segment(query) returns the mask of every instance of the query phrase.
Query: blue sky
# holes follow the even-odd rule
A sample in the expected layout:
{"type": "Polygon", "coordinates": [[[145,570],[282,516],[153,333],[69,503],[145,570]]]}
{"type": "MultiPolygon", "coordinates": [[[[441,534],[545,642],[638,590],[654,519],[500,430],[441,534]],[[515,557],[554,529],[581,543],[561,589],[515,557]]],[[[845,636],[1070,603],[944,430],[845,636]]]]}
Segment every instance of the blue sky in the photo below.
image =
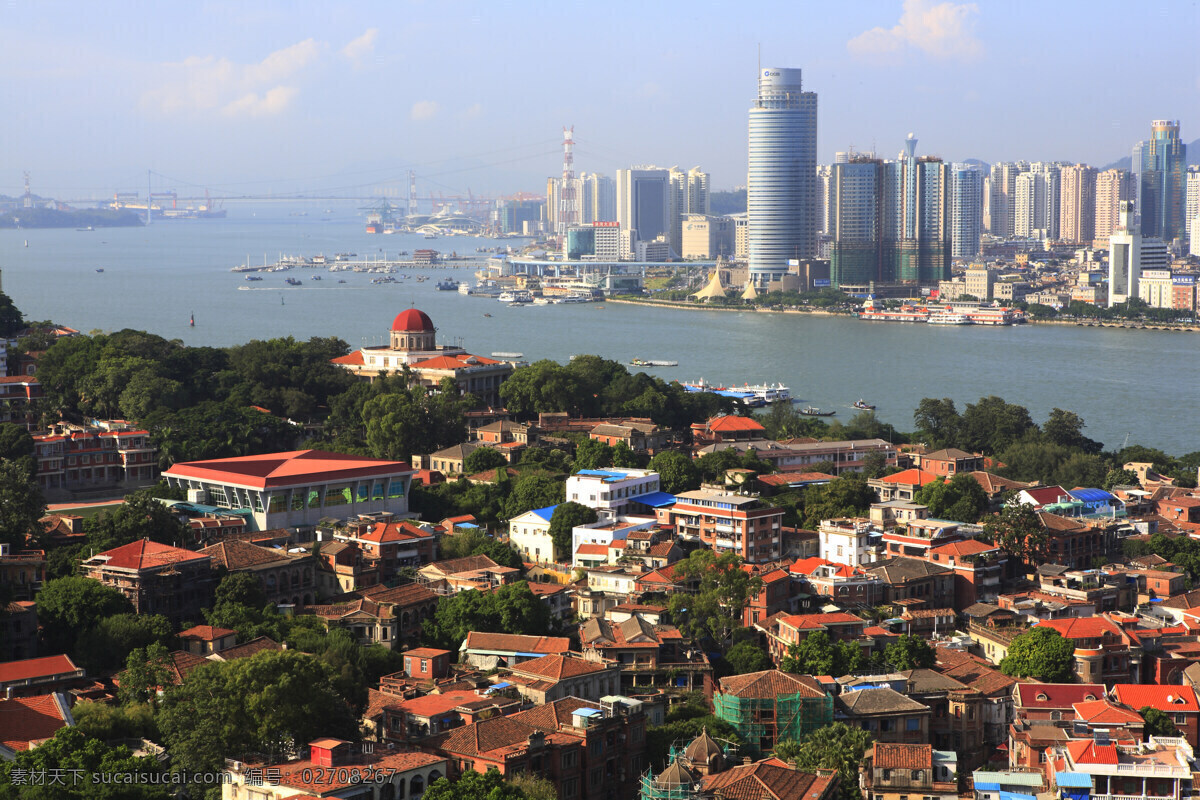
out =
{"type": "Polygon", "coordinates": [[[953,159],[1082,161],[1102,165],[1127,153],[1155,118],[1180,118],[1185,142],[1200,138],[1200,5],[1193,0],[1122,2],[1033,0],[800,2],[697,0],[690,2],[364,2],[24,3],[8,0],[0,18],[0,106],[8,112],[0,133],[0,193],[19,193],[22,171],[29,169],[37,192],[82,198],[144,187],[148,168],[161,175],[154,188],[209,186],[221,193],[301,190],[352,193],[380,182],[404,195],[407,169],[416,171],[421,193],[544,191],[545,177],[561,170],[561,127],[575,125],[577,169],[607,173],[634,163],[703,167],[720,189],[745,183],[747,109],[753,99],[759,46],[765,66],[799,67],[819,100],[819,159],[852,147],[892,157],[909,130],[920,138],[919,151],[953,159]]]}

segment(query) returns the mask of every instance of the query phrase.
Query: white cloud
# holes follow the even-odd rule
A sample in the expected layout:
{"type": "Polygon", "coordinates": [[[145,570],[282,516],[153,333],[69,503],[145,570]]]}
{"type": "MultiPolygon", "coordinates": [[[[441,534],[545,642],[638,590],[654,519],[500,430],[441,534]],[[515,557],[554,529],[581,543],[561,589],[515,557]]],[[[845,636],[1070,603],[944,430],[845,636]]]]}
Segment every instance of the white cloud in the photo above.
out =
{"type": "Polygon", "coordinates": [[[413,104],[410,111],[410,119],[417,121],[423,121],[431,119],[438,114],[440,108],[438,102],[427,100],[422,100],[413,104]]]}
{"type": "Polygon", "coordinates": [[[464,120],[471,120],[481,117],[484,113],[484,106],[480,103],[475,103],[460,112],[459,116],[464,120]]]}
{"type": "Polygon", "coordinates": [[[378,33],[378,28],[368,28],[362,35],[349,42],[341,51],[342,55],[351,61],[357,66],[361,66],[366,58],[373,54],[378,33]]]}
{"type": "Polygon", "coordinates": [[[972,60],[983,54],[983,43],[974,35],[975,19],[980,11],[975,3],[962,3],[944,2],[936,4],[931,0],[904,0],[902,13],[898,24],[888,29],[877,26],[849,40],[847,47],[851,54],[858,56],[884,56],[903,53],[906,49],[914,48],[934,58],[953,60],[972,60]]]}
{"type": "Polygon", "coordinates": [[[262,61],[249,64],[238,64],[229,59],[212,56],[190,57],[181,62],[157,65],[163,79],[160,85],[143,93],[141,103],[143,108],[165,114],[203,113],[219,109],[222,114],[260,116],[280,113],[286,109],[299,92],[297,87],[281,83],[296,77],[300,71],[317,60],[325,48],[325,44],[310,38],[268,54],[262,61]]]}

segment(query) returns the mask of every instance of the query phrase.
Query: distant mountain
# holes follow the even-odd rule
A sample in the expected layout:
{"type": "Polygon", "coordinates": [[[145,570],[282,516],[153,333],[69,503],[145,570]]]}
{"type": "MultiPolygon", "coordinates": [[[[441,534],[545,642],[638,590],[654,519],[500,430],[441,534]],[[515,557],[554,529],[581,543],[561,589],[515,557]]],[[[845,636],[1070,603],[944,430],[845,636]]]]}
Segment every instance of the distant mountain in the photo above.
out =
{"type": "MultiPolygon", "coordinates": [[[[1197,139],[1186,145],[1187,153],[1187,157],[1186,161],[1188,166],[1200,166],[1200,139],[1197,139]]],[[[1114,169],[1119,169],[1132,170],[1132,153],[1100,168],[1101,170],[1114,169]]],[[[1132,144],[1130,149],[1132,152],[1132,144]]]]}
{"type": "Polygon", "coordinates": [[[981,170],[985,175],[990,174],[991,165],[989,163],[979,159],[971,158],[966,158],[961,163],[971,164],[979,166],[981,170]]]}

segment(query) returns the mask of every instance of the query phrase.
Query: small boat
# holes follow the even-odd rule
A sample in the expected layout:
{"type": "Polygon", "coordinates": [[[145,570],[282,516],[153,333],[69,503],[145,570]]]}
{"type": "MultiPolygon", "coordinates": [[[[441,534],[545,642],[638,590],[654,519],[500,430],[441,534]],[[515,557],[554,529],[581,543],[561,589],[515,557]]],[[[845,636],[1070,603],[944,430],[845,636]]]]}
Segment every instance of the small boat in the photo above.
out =
{"type": "Polygon", "coordinates": [[[496,358],[511,359],[518,359],[523,357],[523,353],[517,352],[496,351],[491,353],[491,356],[496,358]]]}
{"type": "Polygon", "coordinates": [[[440,291],[456,291],[459,289],[460,283],[453,279],[447,279],[436,282],[436,289],[440,291]]]}
{"type": "Polygon", "coordinates": [[[492,315],[489,313],[485,313],[482,315],[486,318],[490,318],[492,315]]]}
{"type": "Polygon", "coordinates": [[[630,364],[633,366],[666,367],[673,367],[678,366],[678,361],[655,360],[636,358],[632,358],[630,364]]]}
{"type": "Polygon", "coordinates": [[[821,411],[819,408],[811,406],[807,406],[798,412],[802,415],[809,416],[830,417],[835,415],[837,411],[821,411]]]}
{"type": "Polygon", "coordinates": [[[318,281],[322,280],[322,276],[318,275],[312,275],[310,279],[314,281],[318,281]]]}
{"type": "Polygon", "coordinates": [[[340,284],[345,284],[347,280],[341,279],[337,281],[340,284]]]}
{"type": "Polygon", "coordinates": [[[524,303],[514,301],[509,303],[508,302],[508,307],[512,307],[519,308],[524,307],[524,303]]]}
{"type": "Polygon", "coordinates": [[[195,327],[195,325],[194,312],[190,315],[189,327],[195,327]]]}
{"type": "Polygon", "coordinates": [[[98,273],[102,273],[105,271],[104,268],[96,268],[95,272],[96,271],[98,273]]]}
{"type": "Polygon", "coordinates": [[[88,227],[78,228],[75,230],[78,232],[83,232],[94,231],[94,227],[92,226],[86,226],[88,227]]]}
{"type": "Polygon", "coordinates": [[[297,286],[302,285],[302,281],[298,279],[290,277],[284,280],[288,285],[297,286]]]}
{"type": "Polygon", "coordinates": [[[29,247],[29,243],[27,239],[25,240],[24,241],[24,247],[27,248],[29,247]]]}
{"type": "Polygon", "coordinates": [[[260,276],[250,275],[245,278],[246,281],[251,282],[261,281],[264,279],[260,276]]]}
{"type": "Polygon", "coordinates": [[[860,398],[852,404],[854,408],[864,410],[875,410],[876,406],[872,404],[869,404],[860,398]]]}

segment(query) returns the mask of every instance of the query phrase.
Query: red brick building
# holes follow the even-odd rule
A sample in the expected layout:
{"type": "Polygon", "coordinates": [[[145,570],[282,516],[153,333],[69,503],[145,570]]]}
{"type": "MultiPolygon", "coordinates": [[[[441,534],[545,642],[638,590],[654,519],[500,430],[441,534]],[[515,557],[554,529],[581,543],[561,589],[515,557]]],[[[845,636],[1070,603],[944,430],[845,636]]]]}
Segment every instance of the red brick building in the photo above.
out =
{"type": "Polygon", "coordinates": [[[163,614],[176,626],[184,621],[202,619],[202,610],[211,607],[216,579],[210,556],[158,543],[145,539],[97,554],[83,561],[80,566],[84,575],[121,591],[130,600],[138,614],[163,614]]]}
{"type": "Polygon", "coordinates": [[[677,537],[686,541],[701,542],[717,552],[734,552],[750,563],[761,563],[779,559],[783,509],[768,505],[760,498],[708,490],[681,492],[673,505],[657,509],[656,513],[659,523],[672,526],[677,537]]]}
{"type": "Polygon", "coordinates": [[[1146,707],[1155,708],[1167,714],[1183,736],[1193,748],[1200,746],[1200,706],[1195,690],[1189,686],[1167,686],[1132,684],[1115,684],[1109,694],[1114,701],[1136,710],[1146,707]]]}

